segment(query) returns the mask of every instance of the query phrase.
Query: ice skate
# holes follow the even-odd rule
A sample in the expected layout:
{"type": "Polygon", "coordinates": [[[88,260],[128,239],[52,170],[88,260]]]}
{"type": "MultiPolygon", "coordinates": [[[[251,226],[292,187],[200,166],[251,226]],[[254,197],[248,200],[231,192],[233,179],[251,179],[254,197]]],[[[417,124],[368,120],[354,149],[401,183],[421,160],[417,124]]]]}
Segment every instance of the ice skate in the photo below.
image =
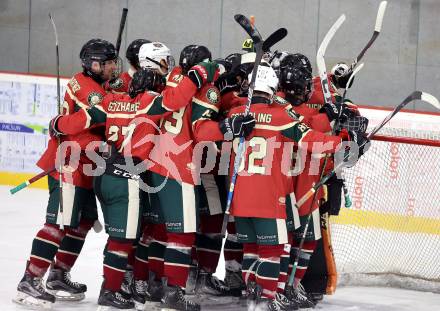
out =
{"type": "Polygon", "coordinates": [[[46,283],[46,288],[48,292],[55,296],[58,300],[67,301],[82,301],[85,297],[85,293],[87,290],[87,285],[76,282],[71,281],[71,277],[69,272],[62,269],[52,268],[49,273],[46,283]]]}
{"type": "Polygon", "coordinates": [[[210,273],[201,270],[198,275],[197,282],[195,289],[196,294],[199,295],[222,296],[226,296],[229,295],[230,289],[221,281],[210,273]]]}
{"type": "Polygon", "coordinates": [[[134,280],[131,285],[131,287],[132,299],[135,305],[136,310],[144,310],[144,306],[146,301],[146,296],[147,288],[148,284],[147,281],[141,280],[134,280]]]}
{"type": "Polygon", "coordinates": [[[42,277],[36,277],[27,272],[26,271],[24,275],[17,287],[17,295],[13,302],[26,306],[34,308],[45,309],[50,309],[55,301],[57,299],[53,295],[47,292],[46,291],[42,284],[42,277]]]}
{"type": "Polygon", "coordinates": [[[150,277],[146,293],[146,299],[153,302],[161,302],[161,298],[163,297],[164,293],[164,288],[162,282],[154,279],[154,274],[153,277],[150,277]]]}
{"type": "Polygon", "coordinates": [[[258,302],[253,310],[256,311],[281,311],[294,310],[292,309],[288,309],[288,306],[283,303],[280,299],[281,296],[277,295],[274,299],[262,298],[258,299],[258,302]]]}
{"type": "Polygon", "coordinates": [[[124,309],[134,309],[134,305],[133,300],[124,298],[124,295],[120,292],[115,292],[102,288],[98,299],[98,303],[99,307],[98,307],[97,311],[106,311],[124,309]]]}
{"type": "Polygon", "coordinates": [[[128,270],[124,272],[124,277],[123,281],[121,285],[121,292],[124,296],[127,300],[128,299],[132,297],[132,287],[134,279],[132,270],[128,270]]]}
{"type": "Polygon", "coordinates": [[[166,286],[164,295],[162,299],[161,310],[164,311],[172,310],[185,311],[197,311],[201,310],[200,305],[191,300],[189,300],[185,297],[184,292],[180,287],[174,286],[166,286]]]}
{"type": "Polygon", "coordinates": [[[230,295],[234,296],[239,297],[242,295],[242,291],[246,288],[246,286],[243,280],[241,271],[240,270],[236,271],[231,271],[233,270],[226,269],[224,281],[225,285],[230,288],[229,289],[230,295]]]}
{"type": "Polygon", "coordinates": [[[189,271],[188,277],[186,285],[185,290],[186,295],[194,295],[196,294],[195,290],[196,290],[197,283],[199,271],[198,267],[194,265],[191,265],[189,271]]]}
{"type": "Polygon", "coordinates": [[[285,310],[297,310],[299,309],[298,305],[296,301],[290,300],[284,295],[279,293],[277,293],[276,296],[276,300],[283,304],[285,308],[285,310]]]}
{"type": "Polygon", "coordinates": [[[312,308],[316,305],[307,297],[307,295],[301,285],[295,289],[292,287],[286,287],[285,296],[291,301],[292,301],[296,302],[299,308],[312,308]]]}

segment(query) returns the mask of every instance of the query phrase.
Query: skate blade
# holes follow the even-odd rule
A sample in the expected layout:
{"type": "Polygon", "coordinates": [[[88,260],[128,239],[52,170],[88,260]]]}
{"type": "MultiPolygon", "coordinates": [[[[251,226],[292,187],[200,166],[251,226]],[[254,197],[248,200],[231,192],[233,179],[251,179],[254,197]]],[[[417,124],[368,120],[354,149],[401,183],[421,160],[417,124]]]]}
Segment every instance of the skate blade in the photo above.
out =
{"type": "Polygon", "coordinates": [[[216,305],[222,305],[237,304],[239,300],[239,298],[230,296],[217,296],[202,294],[204,295],[197,295],[195,300],[200,304],[203,306],[216,305]]]}
{"type": "Polygon", "coordinates": [[[17,292],[17,296],[11,300],[15,303],[26,307],[31,309],[38,310],[44,309],[45,310],[50,310],[52,307],[53,303],[48,301],[43,301],[35,298],[27,294],[21,292],[17,292]]]}
{"type": "Polygon", "coordinates": [[[52,290],[46,289],[48,290],[46,291],[55,296],[58,301],[80,301],[85,299],[85,295],[84,293],[74,294],[64,291],[60,290],[52,290]]]}
{"type": "Polygon", "coordinates": [[[147,301],[143,304],[139,303],[140,302],[135,302],[135,309],[138,311],[147,311],[154,310],[158,311],[161,310],[161,303],[159,302],[147,301]]]}

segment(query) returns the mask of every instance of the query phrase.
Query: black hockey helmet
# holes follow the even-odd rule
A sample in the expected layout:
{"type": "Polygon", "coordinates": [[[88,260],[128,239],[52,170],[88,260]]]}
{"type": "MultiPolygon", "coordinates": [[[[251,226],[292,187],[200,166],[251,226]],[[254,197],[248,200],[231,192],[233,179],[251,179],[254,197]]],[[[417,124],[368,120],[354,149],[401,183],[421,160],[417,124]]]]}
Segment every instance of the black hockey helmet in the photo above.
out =
{"type": "Polygon", "coordinates": [[[82,62],[82,66],[86,69],[90,70],[92,62],[95,61],[102,63],[109,60],[113,60],[117,59],[116,49],[113,44],[105,40],[101,39],[91,39],[83,45],[79,56],[82,62]]]}
{"type": "Polygon", "coordinates": [[[179,60],[179,65],[182,69],[182,74],[186,74],[191,67],[205,60],[211,61],[212,59],[211,53],[207,47],[200,45],[189,45],[182,49],[179,60]]]}
{"type": "Polygon", "coordinates": [[[302,67],[306,69],[311,73],[312,73],[312,67],[310,62],[308,58],[304,55],[300,53],[291,54],[289,53],[280,60],[280,68],[282,71],[282,68],[290,66],[295,67],[302,67]]]}
{"type": "Polygon", "coordinates": [[[134,68],[138,70],[140,68],[138,56],[140,47],[144,44],[147,43],[151,43],[151,41],[146,39],[136,39],[130,43],[126,51],[126,57],[129,62],[134,68]]]}
{"type": "Polygon", "coordinates": [[[308,96],[311,92],[312,84],[312,73],[304,67],[288,66],[282,68],[280,72],[280,89],[285,92],[292,104],[302,103],[300,102],[296,102],[292,100],[293,96],[304,101],[308,100],[308,96]]]}
{"type": "Polygon", "coordinates": [[[232,53],[225,57],[225,61],[229,63],[231,65],[231,69],[234,69],[241,64],[241,58],[242,54],[240,53],[232,53]]]}

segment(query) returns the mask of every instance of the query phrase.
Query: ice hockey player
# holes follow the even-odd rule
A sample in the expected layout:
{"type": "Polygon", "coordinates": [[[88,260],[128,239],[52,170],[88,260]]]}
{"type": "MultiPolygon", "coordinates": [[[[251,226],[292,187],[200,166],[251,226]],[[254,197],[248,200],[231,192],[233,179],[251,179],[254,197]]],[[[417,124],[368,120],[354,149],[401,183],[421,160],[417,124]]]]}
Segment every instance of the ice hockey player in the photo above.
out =
{"type": "MultiPolygon", "coordinates": [[[[133,252],[129,254],[129,261],[122,285],[121,290],[126,298],[133,296],[135,302],[144,300],[145,291],[143,286],[144,280],[148,280],[148,249],[151,242],[151,236],[154,232],[160,241],[160,234],[166,232],[163,228],[152,223],[146,228],[149,231],[144,233],[145,226],[147,221],[146,217],[142,217],[141,230],[143,236],[143,240],[140,244],[136,241],[134,244],[133,252]],[[133,269],[133,266],[137,266],[137,269],[133,269]]],[[[143,39],[137,39],[132,42],[127,49],[126,56],[130,63],[130,71],[134,72],[142,68],[150,70],[158,74],[157,78],[164,81],[166,76],[174,66],[174,59],[169,48],[161,42],[153,42],[143,39]]],[[[140,124],[141,127],[145,127],[146,135],[149,133],[154,134],[156,130],[147,124],[140,124]]],[[[158,81],[156,88],[151,91],[160,92],[164,89],[163,81],[158,81]]],[[[151,215],[151,208],[144,208],[146,215],[151,215]]],[[[149,201],[146,197],[143,201],[147,202],[149,201]]],[[[142,193],[146,196],[149,194],[142,193]]]]}
{"type": "MultiPolygon", "coordinates": [[[[328,152],[334,152],[341,141],[341,137],[333,136],[328,136],[312,130],[305,124],[299,121],[299,115],[278,105],[273,105],[272,100],[278,86],[278,79],[273,69],[266,63],[259,66],[250,110],[256,121],[255,129],[247,140],[248,144],[244,154],[244,163],[239,170],[239,175],[236,183],[231,212],[235,219],[239,241],[244,243],[243,276],[248,288],[248,298],[256,298],[256,303],[269,310],[285,310],[296,307],[295,302],[290,301],[277,291],[280,268],[280,258],[284,248],[288,241],[286,222],[286,213],[285,198],[288,192],[289,179],[282,172],[283,144],[287,142],[308,142],[307,148],[312,150],[314,142],[330,142],[331,147],[328,152]],[[259,154],[260,150],[265,150],[265,154],[259,154]]],[[[241,106],[230,111],[229,116],[233,116],[244,112],[245,107],[241,106]]]]}
{"type": "Polygon", "coordinates": [[[129,67],[128,71],[123,72],[116,78],[110,80],[106,82],[105,86],[106,92],[123,93],[128,93],[129,85],[132,78],[135,72],[140,69],[139,60],[138,56],[140,47],[145,43],[149,43],[152,41],[145,39],[136,39],[130,43],[126,51],[126,58],[128,61],[129,67]]]}
{"type": "MultiPolygon", "coordinates": [[[[218,174],[219,155],[212,171],[201,173],[200,199],[199,203],[200,225],[196,240],[195,267],[191,267],[190,274],[187,285],[190,290],[193,282],[196,295],[212,295],[216,296],[229,295],[240,296],[244,285],[241,276],[242,245],[236,241],[233,223],[228,224],[228,236],[224,249],[224,254],[226,269],[225,279],[229,284],[225,286],[224,282],[217,279],[213,274],[217,267],[222,245],[221,230],[227,195],[226,189],[227,181],[224,174],[218,174]]],[[[253,57],[244,57],[240,54],[236,53],[229,56],[224,60],[215,61],[222,64],[225,70],[214,85],[206,85],[195,97],[193,101],[192,118],[193,133],[195,141],[210,144],[207,142],[218,142],[214,149],[221,149],[221,142],[224,138],[219,126],[219,122],[231,122],[232,127],[241,123],[250,129],[253,125],[250,115],[248,120],[239,118],[232,120],[224,118],[233,105],[240,105],[246,97],[238,97],[235,91],[239,91],[243,81],[247,79],[248,72],[244,71],[246,65],[252,65],[255,58],[255,53],[250,53],[253,57]],[[219,91],[217,87],[223,90],[219,91]]]]}
{"type": "MultiPolygon", "coordinates": [[[[163,288],[161,280],[163,276],[164,268],[164,263],[163,258],[167,243],[166,228],[161,216],[159,208],[156,204],[149,204],[145,209],[143,217],[143,222],[142,235],[136,251],[134,270],[134,287],[132,288],[133,298],[137,307],[145,300],[148,304],[158,302],[160,303],[163,295],[163,288]]],[[[179,68],[174,67],[175,63],[171,53],[170,49],[160,42],[152,42],[142,46],[139,51],[139,60],[141,68],[152,70],[162,77],[163,82],[157,91],[176,88],[183,79],[180,75],[172,74],[177,71],[180,72],[179,68]],[[167,75],[171,79],[166,79],[167,75]]],[[[158,126],[152,126],[148,124],[141,124],[144,135],[158,135],[157,130],[158,126]]],[[[150,173],[148,170],[145,175],[145,183],[149,185],[150,173]]],[[[147,303],[144,307],[148,308],[147,303]]]]}
{"type": "MultiPolygon", "coordinates": [[[[92,177],[84,175],[82,167],[92,162],[81,154],[77,169],[73,171],[67,162],[63,167],[63,214],[59,213],[60,198],[59,173],[54,171],[48,175],[49,191],[49,200],[46,213],[46,221],[43,228],[38,232],[32,243],[31,255],[27,263],[24,275],[18,286],[18,295],[15,301],[19,303],[34,306],[47,306],[55,301],[55,296],[46,291],[42,284],[42,278],[52,263],[46,284],[47,290],[64,300],[82,300],[87,289],[86,285],[71,281],[70,272],[82,248],[87,234],[97,219],[97,211],[95,195],[92,189],[92,177]],[[65,231],[60,229],[59,223],[65,224],[65,231]]],[[[90,107],[100,103],[105,95],[103,84],[115,75],[116,65],[116,54],[114,46],[110,42],[100,39],[91,39],[82,47],[80,55],[83,71],[74,75],[69,81],[64,99],[63,114],[72,114],[76,109],[90,107]]],[[[95,140],[100,140],[100,135],[95,134],[104,128],[95,127],[76,135],[63,136],[60,142],[69,141],[76,142],[80,147],[79,153],[84,150],[88,143],[95,140]]],[[[47,149],[36,165],[44,170],[54,169],[57,149],[57,140],[53,137],[49,142],[47,149]]]]}

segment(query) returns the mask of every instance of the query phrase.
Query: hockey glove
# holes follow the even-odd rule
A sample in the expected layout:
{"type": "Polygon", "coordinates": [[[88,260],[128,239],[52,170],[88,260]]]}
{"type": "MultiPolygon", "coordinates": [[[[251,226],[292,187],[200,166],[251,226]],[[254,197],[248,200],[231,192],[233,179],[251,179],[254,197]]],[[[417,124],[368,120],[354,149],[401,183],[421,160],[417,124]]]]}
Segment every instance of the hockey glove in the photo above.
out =
{"type": "Polygon", "coordinates": [[[344,128],[339,135],[340,137],[342,133],[346,133],[348,136],[348,141],[351,141],[352,143],[351,147],[346,147],[344,157],[344,162],[346,162],[348,167],[352,167],[360,158],[365,152],[367,152],[371,144],[370,140],[366,137],[365,133],[354,131],[348,131],[344,128]]]}
{"type": "Polygon", "coordinates": [[[232,91],[238,91],[240,87],[240,86],[237,80],[237,74],[234,72],[228,72],[219,76],[219,78],[214,82],[215,86],[219,89],[221,95],[223,95],[232,91]]]}
{"type": "Polygon", "coordinates": [[[196,85],[199,90],[204,84],[209,83],[217,79],[219,73],[217,64],[213,62],[202,62],[190,68],[187,74],[191,81],[196,85]]]}
{"type": "Polygon", "coordinates": [[[131,80],[129,88],[128,93],[131,98],[135,98],[138,95],[148,90],[155,91],[158,86],[162,83],[162,78],[159,73],[149,69],[140,69],[133,75],[133,79],[131,80]]]}
{"type": "Polygon", "coordinates": [[[63,133],[57,129],[57,122],[61,115],[59,115],[55,117],[49,122],[49,127],[48,129],[50,137],[59,137],[65,134],[63,133]]]}
{"type": "Polygon", "coordinates": [[[342,65],[337,68],[333,69],[334,70],[334,74],[332,77],[333,83],[339,88],[345,88],[343,89],[349,88],[353,85],[354,77],[351,81],[349,86],[347,84],[350,78],[353,73],[353,69],[345,64],[340,64],[342,65]]]}
{"type": "Polygon", "coordinates": [[[319,111],[319,112],[324,113],[326,113],[329,120],[331,122],[336,120],[339,119],[339,122],[344,122],[346,118],[346,116],[342,114],[344,110],[343,106],[339,103],[330,103],[332,104],[325,103],[319,111]]]}
{"type": "Polygon", "coordinates": [[[223,134],[226,141],[231,140],[237,137],[245,137],[249,136],[253,129],[255,125],[255,120],[253,116],[249,115],[243,116],[245,115],[235,115],[235,116],[222,120],[219,124],[220,129],[223,134]]]}
{"type": "Polygon", "coordinates": [[[351,131],[347,132],[349,133],[351,141],[355,142],[357,145],[359,149],[358,157],[360,158],[365,152],[367,152],[371,145],[371,143],[364,132],[351,131]]]}

